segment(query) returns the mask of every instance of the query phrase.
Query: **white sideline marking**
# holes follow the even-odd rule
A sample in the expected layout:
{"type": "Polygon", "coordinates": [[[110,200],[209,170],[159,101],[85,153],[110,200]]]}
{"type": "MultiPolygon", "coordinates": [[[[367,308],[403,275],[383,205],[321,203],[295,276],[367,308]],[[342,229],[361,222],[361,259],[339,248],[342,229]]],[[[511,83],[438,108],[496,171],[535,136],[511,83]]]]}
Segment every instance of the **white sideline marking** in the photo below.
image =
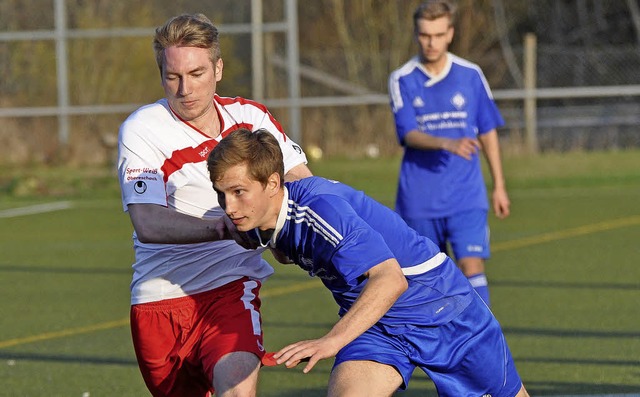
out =
{"type": "Polygon", "coordinates": [[[0,218],[8,218],[50,212],[61,210],[68,209],[72,207],[72,203],[69,201],[63,201],[54,203],[42,204],[25,207],[16,208],[4,210],[0,210],[0,218]]]}
{"type": "Polygon", "coordinates": [[[640,397],[640,393],[633,393],[629,394],[608,394],[600,395],[602,394],[594,395],[567,395],[547,396],[550,397],[640,397]]]}

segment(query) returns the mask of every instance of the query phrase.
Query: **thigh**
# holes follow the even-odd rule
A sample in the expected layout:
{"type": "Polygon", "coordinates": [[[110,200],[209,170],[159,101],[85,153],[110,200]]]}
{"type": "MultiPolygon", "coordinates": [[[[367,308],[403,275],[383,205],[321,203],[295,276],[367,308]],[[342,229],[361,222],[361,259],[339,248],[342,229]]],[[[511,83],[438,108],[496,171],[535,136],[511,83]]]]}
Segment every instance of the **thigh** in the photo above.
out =
{"type": "Polygon", "coordinates": [[[445,397],[455,397],[465,395],[490,395],[494,397],[514,397],[522,384],[507,344],[499,324],[491,312],[477,295],[474,296],[473,302],[457,317],[451,322],[441,326],[418,330],[410,336],[416,345],[416,350],[420,352],[420,357],[414,357],[419,366],[426,372],[436,385],[440,396],[445,397]],[[440,340],[440,346],[435,347],[429,341],[440,340]],[[420,335],[424,331],[428,335],[420,335]]]}
{"type": "Polygon", "coordinates": [[[194,346],[194,339],[189,337],[182,337],[190,334],[190,319],[193,307],[189,299],[180,298],[159,302],[131,306],[131,327],[133,343],[140,370],[146,385],[153,396],[205,396],[212,389],[210,379],[197,367],[190,364],[188,357],[194,346]]]}
{"type": "Polygon", "coordinates": [[[258,373],[261,365],[260,360],[254,353],[238,351],[224,355],[216,364],[214,368],[213,381],[217,397],[234,396],[255,396],[257,392],[258,373]]]}
{"type": "Polygon", "coordinates": [[[204,315],[200,321],[203,329],[201,337],[197,360],[201,362],[205,372],[215,384],[214,373],[220,372],[223,368],[218,369],[218,364],[222,358],[237,352],[247,353],[235,356],[243,359],[239,361],[233,360],[226,360],[224,366],[226,366],[225,372],[229,371],[237,363],[237,368],[240,369],[257,366],[265,352],[263,345],[263,333],[261,325],[260,302],[259,296],[260,282],[251,280],[245,278],[228,284],[217,289],[219,295],[215,300],[200,308],[204,315]]]}
{"type": "Polygon", "coordinates": [[[356,396],[379,397],[390,397],[399,388],[403,381],[399,373],[392,366],[372,361],[346,361],[334,367],[330,377],[328,389],[328,397],[343,397],[356,396]]]}
{"type": "Polygon", "coordinates": [[[408,346],[402,338],[401,333],[391,335],[381,324],[376,324],[340,350],[336,356],[334,363],[334,370],[340,367],[343,369],[336,373],[340,382],[340,387],[347,376],[358,376],[359,381],[372,383],[376,382],[365,373],[361,374],[357,370],[365,367],[364,363],[371,363],[372,368],[377,368],[380,373],[386,375],[386,379],[398,379],[390,383],[392,390],[405,389],[416,367],[410,360],[406,351],[408,346]],[[343,365],[352,362],[362,363],[357,365],[353,364],[343,365]],[[395,375],[386,374],[389,372],[395,373],[395,375]],[[381,366],[372,365],[377,364],[381,366]]]}
{"type": "Polygon", "coordinates": [[[456,260],[468,257],[474,257],[486,259],[490,256],[489,241],[489,230],[487,220],[487,211],[479,209],[455,214],[447,219],[447,229],[449,242],[456,260]]]}

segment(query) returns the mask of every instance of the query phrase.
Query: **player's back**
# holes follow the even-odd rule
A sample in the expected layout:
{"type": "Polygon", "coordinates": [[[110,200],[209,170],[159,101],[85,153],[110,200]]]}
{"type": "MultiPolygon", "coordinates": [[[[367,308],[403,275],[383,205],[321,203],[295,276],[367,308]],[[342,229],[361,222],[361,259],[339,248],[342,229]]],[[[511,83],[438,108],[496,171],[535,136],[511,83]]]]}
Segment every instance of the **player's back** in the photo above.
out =
{"type": "MultiPolygon", "coordinates": [[[[300,266],[322,279],[343,309],[347,309],[358,296],[364,284],[364,280],[358,277],[371,266],[393,257],[398,261],[409,282],[409,288],[398,300],[381,321],[385,324],[396,325],[408,321],[421,325],[434,325],[448,321],[467,306],[472,292],[469,283],[452,261],[430,240],[414,231],[392,210],[363,193],[344,184],[319,177],[311,177],[287,183],[289,206],[314,212],[313,222],[304,221],[296,222],[290,220],[280,233],[279,242],[283,239],[294,241],[297,247],[284,252],[300,266]],[[335,280],[337,267],[344,280],[335,280]],[[327,243],[327,229],[335,242],[327,243]],[[300,257],[311,259],[311,263],[301,263],[300,257]],[[322,236],[318,239],[318,229],[323,229],[322,236]],[[369,227],[362,227],[362,219],[369,227]],[[415,314],[422,313],[417,321],[415,314]]],[[[290,217],[298,219],[298,212],[290,217]]]]}
{"type": "Polygon", "coordinates": [[[332,197],[325,202],[330,203],[334,200],[344,200],[353,209],[356,214],[377,232],[381,234],[383,238],[402,267],[410,267],[422,262],[434,256],[439,252],[439,248],[427,238],[421,236],[407,225],[401,217],[389,208],[362,192],[342,183],[320,177],[310,177],[287,185],[290,197],[300,205],[304,205],[306,200],[317,200],[318,197],[325,196],[332,197]]]}

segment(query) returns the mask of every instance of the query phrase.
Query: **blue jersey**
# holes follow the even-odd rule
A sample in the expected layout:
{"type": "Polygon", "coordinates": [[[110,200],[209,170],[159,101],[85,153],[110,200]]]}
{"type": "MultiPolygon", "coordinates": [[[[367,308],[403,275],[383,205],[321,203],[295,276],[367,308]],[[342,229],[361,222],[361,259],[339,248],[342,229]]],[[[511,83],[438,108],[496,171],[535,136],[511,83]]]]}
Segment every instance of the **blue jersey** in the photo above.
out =
{"type": "Polygon", "coordinates": [[[413,129],[439,137],[456,138],[468,137],[473,138],[505,124],[496,106],[486,79],[478,66],[449,53],[447,65],[439,76],[431,76],[416,56],[391,74],[389,80],[389,91],[399,143],[405,147],[399,179],[396,203],[396,210],[404,218],[418,219],[446,217],[458,212],[474,209],[488,209],[487,195],[478,154],[468,160],[444,150],[419,150],[404,146],[405,135],[413,129]]]}
{"type": "MultiPolygon", "coordinates": [[[[410,323],[420,325],[435,325],[448,322],[465,308],[471,300],[472,289],[466,278],[450,275],[459,271],[453,263],[436,245],[407,226],[398,214],[364,194],[346,185],[319,177],[310,177],[297,181],[285,183],[285,195],[275,231],[268,244],[280,250],[312,276],[318,276],[332,293],[339,306],[341,316],[349,309],[362,290],[368,280],[362,275],[372,267],[394,257],[399,263],[409,282],[409,288],[397,301],[379,323],[392,326],[410,323]]],[[[259,239],[259,234],[254,229],[252,236],[259,239]]]]}

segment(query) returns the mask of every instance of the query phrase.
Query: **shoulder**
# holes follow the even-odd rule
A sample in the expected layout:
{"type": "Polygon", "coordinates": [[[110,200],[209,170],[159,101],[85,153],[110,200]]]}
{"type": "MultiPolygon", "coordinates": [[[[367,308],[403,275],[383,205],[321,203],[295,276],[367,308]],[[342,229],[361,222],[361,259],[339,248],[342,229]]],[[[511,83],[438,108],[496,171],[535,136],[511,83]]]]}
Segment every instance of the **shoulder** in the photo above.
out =
{"type": "Polygon", "coordinates": [[[166,100],[162,99],[154,103],[142,106],[129,115],[125,120],[120,127],[121,131],[126,132],[132,130],[154,130],[161,127],[167,128],[165,127],[175,121],[171,113],[171,111],[166,100]]]}
{"type": "Polygon", "coordinates": [[[234,97],[226,97],[215,95],[214,99],[218,105],[228,110],[236,109],[237,110],[258,110],[266,113],[267,109],[265,105],[259,102],[238,96],[234,97]]]}
{"type": "Polygon", "coordinates": [[[471,75],[475,75],[480,76],[482,75],[482,71],[479,65],[468,60],[458,56],[450,53],[450,58],[453,66],[457,68],[458,70],[471,75]]]}
{"type": "Polygon", "coordinates": [[[129,115],[125,121],[125,123],[130,122],[152,122],[158,120],[163,121],[169,118],[173,119],[170,109],[166,100],[162,99],[154,103],[145,105],[137,109],[129,115]]]}
{"type": "Polygon", "coordinates": [[[419,64],[418,57],[416,56],[409,60],[404,64],[398,68],[393,71],[390,75],[389,79],[392,83],[392,81],[397,81],[406,76],[410,75],[418,70],[419,70],[419,64]]]}
{"type": "Polygon", "coordinates": [[[297,206],[302,206],[312,208],[313,210],[334,212],[334,205],[338,202],[344,201],[345,191],[348,187],[342,183],[317,176],[312,176],[298,180],[285,183],[289,192],[289,198],[291,202],[295,202],[297,206]]]}

